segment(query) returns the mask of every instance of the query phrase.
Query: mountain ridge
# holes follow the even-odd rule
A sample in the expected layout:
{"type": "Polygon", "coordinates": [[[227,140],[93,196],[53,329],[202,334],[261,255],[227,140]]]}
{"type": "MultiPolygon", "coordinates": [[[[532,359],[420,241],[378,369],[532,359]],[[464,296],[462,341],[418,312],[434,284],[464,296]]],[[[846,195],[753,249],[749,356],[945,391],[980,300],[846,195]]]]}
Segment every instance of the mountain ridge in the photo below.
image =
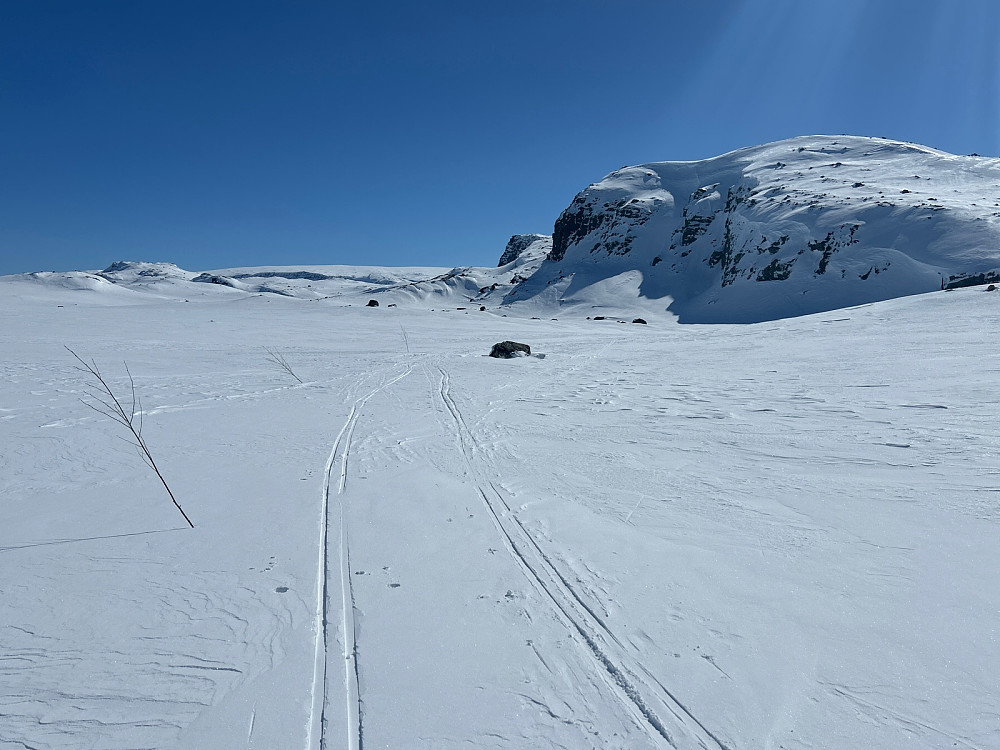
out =
{"type": "Polygon", "coordinates": [[[116,261],[102,271],[24,274],[14,279],[81,290],[184,296],[260,294],[319,300],[377,296],[390,304],[437,306],[471,305],[503,314],[534,316],[562,314],[623,315],[675,319],[682,323],[751,323],[821,312],[938,290],[1000,282],[1000,159],[955,155],[916,144],[858,136],[802,136],[695,161],[650,163],[618,169],[580,191],[555,221],[552,235],[522,234],[511,236],[496,268],[427,268],[419,267],[333,266],[234,268],[195,273],[167,263],[116,261]]]}
{"type": "Polygon", "coordinates": [[[749,322],[800,315],[972,283],[1000,280],[1000,159],[954,155],[928,147],[885,139],[850,136],[800,136],[699,161],[650,163],[616,170],[580,192],[555,221],[551,250],[537,272],[505,297],[507,305],[542,295],[559,300],[598,281],[627,272],[641,273],[638,296],[659,300],[683,322],[749,322]]]}

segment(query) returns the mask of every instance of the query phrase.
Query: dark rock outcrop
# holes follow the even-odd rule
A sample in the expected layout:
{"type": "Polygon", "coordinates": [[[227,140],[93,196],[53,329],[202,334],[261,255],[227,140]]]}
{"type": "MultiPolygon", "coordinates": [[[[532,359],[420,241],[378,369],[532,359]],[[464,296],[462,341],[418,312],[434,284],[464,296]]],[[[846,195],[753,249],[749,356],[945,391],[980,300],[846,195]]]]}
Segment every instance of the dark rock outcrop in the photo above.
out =
{"type": "Polygon", "coordinates": [[[511,341],[503,341],[493,345],[489,356],[495,358],[512,358],[531,354],[530,346],[522,343],[511,341]]]}
{"type": "Polygon", "coordinates": [[[334,279],[335,277],[315,272],[305,271],[253,271],[255,272],[236,274],[232,277],[237,279],[256,278],[280,278],[292,280],[300,280],[321,281],[334,279]]]}
{"type": "Polygon", "coordinates": [[[376,307],[380,306],[378,301],[374,299],[370,299],[367,304],[366,306],[369,307],[376,307]]]}
{"type": "Polygon", "coordinates": [[[955,289],[986,284],[993,282],[1000,282],[1000,271],[990,271],[982,273],[969,275],[965,274],[951,275],[946,283],[942,284],[944,289],[955,289]]]}
{"type": "Polygon", "coordinates": [[[506,265],[518,259],[525,250],[532,244],[538,241],[548,239],[547,235],[535,234],[518,234],[511,236],[499,261],[498,267],[506,265]]]}
{"type": "Polygon", "coordinates": [[[209,283],[236,288],[236,286],[231,278],[225,276],[215,275],[208,273],[202,273],[190,281],[201,283],[209,283]]]}
{"type": "MultiPolygon", "coordinates": [[[[552,238],[552,249],[547,256],[548,261],[558,262],[563,260],[569,247],[580,243],[589,237],[597,237],[596,241],[589,251],[592,255],[602,250],[610,256],[623,256],[630,252],[638,229],[647,223],[663,206],[665,202],[661,196],[632,197],[628,195],[615,201],[605,201],[599,204],[591,191],[597,189],[597,184],[592,186],[576,196],[570,206],[562,212],[555,223],[552,238]]],[[[608,176],[613,179],[618,172],[608,176]]]]}

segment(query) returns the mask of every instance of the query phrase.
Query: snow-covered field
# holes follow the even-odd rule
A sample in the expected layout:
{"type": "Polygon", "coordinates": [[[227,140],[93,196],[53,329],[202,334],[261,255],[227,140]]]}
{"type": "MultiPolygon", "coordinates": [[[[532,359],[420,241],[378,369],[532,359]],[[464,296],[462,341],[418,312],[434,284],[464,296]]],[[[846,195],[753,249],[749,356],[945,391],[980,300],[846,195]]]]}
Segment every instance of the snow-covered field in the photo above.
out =
{"type": "Polygon", "coordinates": [[[371,268],[333,294],[308,299],[177,280],[115,284],[82,274],[0,278],[0,746],[14,748],[393,748],[1000,748],[1000,437],[997,429],[1000,293],[973,287],[753,325],[681,326],[663,314],[645,326],[587,319],[583,309],[533,319],[457,305],[446,295],[408,291],[395,307],[366,308],[371,268]],[[145,439],[195,529],[190,529],[117,427],[80,403],[88,382],[63,346],[95,360],[117,389],[126,385],[125,360],[142,400],[145,439]],[[540,356],[498,361],[483,356],[503,338],[527,343],[540,356]],[[302,383],[269,361],[265,347],[283,356],[302,383]]]}

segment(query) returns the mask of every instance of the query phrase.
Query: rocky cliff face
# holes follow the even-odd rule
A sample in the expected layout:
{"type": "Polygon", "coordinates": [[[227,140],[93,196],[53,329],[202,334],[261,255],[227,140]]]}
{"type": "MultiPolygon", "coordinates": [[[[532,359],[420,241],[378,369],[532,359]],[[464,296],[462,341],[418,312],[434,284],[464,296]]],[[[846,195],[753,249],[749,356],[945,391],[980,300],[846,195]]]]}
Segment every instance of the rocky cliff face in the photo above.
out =
{"type": "Polygon", "coordinates": [[[542,243],[550,243],[551,237],[547,235],[535,234],[517,234],[510,238],[498,263],[498,267],[504,266],[517,260],[530,246],[542,243]]]}
{"type": "Polygon", "coordinates": [[[874,138],[812,136],[746,149],[702,162],[658,163],[620,169],[582,191],[556,221],[547,261],[508,298],[512,302],[563,287],[578,289],[585,281],[637,271],[643,275],[639,293],[646,298],[663,300],[664,307],[690,322],[754,321],[810,313],[1000,277],[1000,159],[957,156],[915,145],[874,138]]]}

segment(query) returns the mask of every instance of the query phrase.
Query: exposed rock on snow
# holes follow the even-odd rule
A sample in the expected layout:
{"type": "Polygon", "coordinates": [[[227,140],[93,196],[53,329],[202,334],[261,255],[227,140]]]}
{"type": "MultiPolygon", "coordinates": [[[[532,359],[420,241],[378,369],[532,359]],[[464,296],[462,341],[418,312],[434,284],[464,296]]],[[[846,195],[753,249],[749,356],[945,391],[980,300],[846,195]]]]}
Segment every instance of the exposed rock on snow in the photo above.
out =
{"type": "Polygon", "coordinates": [[[494,344],[489,355],[490,357],[499,358],[512,358],[531,354],[530,346],[522,343],[511,341],[505,341],[494,344]]]}
{"type": "Polygon", "coordinates": [[[544,248],[546,255],[551,248],[552,236],[537,234],[518,234],[511,237],[498,263],[498,268],[509,264],[520,258],[525,251],[531,248],[540,250],[544,248]]]}
{"type": "Polygon", "coordinates": [[[335,279],[336,277],[320,273],[305,271],[257,271],[253,272],[249,272],[234,274],[233,278],[241,279],[248,278],[279,278],[293,280],[323,281],[328,280],[335,279]]]}
{"type": "Polygon", "coordinates": [[[190,280],[199,283],[208,283],[228,287],[242,291],[254,293],[260,293],[275,294],[283,296],[291,296],[290,293],[283,290],[273,288],[263,285],[253,285],[227,276],[208,273],[203,273],[190,280]]]}
{"type": "Polygon", "coordinates": [[[204,283],[208,283],[240,289],[244,290],[248,290],[248,286],[229,277],[207,273],[203,273],[192,279],[193,282],[204,283]]]}
{"type": "Polygon", "coordinates": [[[977,286],[995,282],[1000,282],[1000,270],[972,275],[962,274],[957,274],[950,276],[948,282],[943,284],[943,288],[948,289],[953,289],[971,286],[977,286]]]}
{"type": "Polygon", "coordinates": [[[128,261],[116,261],[97,274],[105,279],[114,282],[134,282],[169,280],[190,280],[194,274],[184,270],[171,263],[160,263],[128,261]]]}

